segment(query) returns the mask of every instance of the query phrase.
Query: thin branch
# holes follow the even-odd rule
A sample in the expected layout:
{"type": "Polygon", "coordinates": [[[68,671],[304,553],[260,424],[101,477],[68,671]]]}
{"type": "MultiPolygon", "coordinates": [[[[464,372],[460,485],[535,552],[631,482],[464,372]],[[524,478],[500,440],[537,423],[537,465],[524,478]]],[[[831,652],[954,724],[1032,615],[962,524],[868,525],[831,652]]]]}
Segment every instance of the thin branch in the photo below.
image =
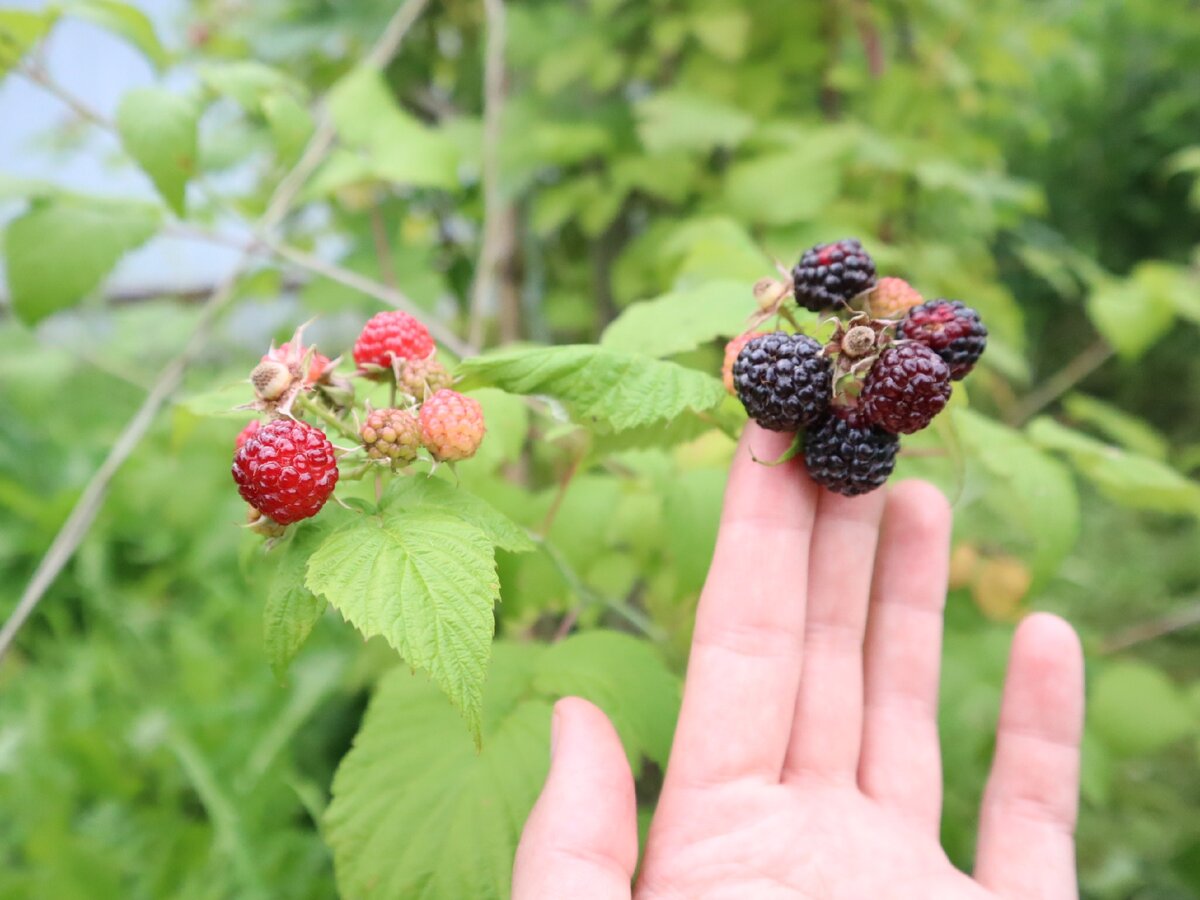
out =
{"type": "Polygon", "coordinates": [[[1154,619],[1133,625],[1117,633],[1103,642],[1100,652],[1113,653],[1128,649],[1136,645],[1174,633],[1184,629],[1200,625],[1200,601],[1176,610],[1154,619]]]}
{"type": "Polygon", "coordinates": [[[111,121],[53,80],[43,66],[31,63],[19,68],[18,72],[44,89],[67,106],[80,118],[107,130],[115,130],[111,121]]]}
{"type": "MultiPolygon", "coordinates": [[[[12,613],[0,631],[0,660],[4,656],[21,628],[75,552],[102,506],[109,483],[151,426],[160,409],[179,386],[186,369],[201,352],[218,317],[235,300],[237,283],[250,264],[258,248],[253,245],[246,247],[239,261],[208,300],[184,349],[161,372],[154,387],[122,432],[99,469],[95,472],[44,556],[12,613]]],[[[326,124],[320,127],[296,166],[284,178],[256,227],[256,233],[267,234],[281,222],[308,177],[320,164],[332,143],[332,128],[326,124]],[[321,138],[328,131],[328,139],[321,138]]],[[[411,25],[428,0],[408,0],[396,13],[367,59],[368,64],[381,68],[391,58],[411,25]]]]}
{"type": "Polygon", "coordinates": [[[485,334],[485,318],[489,307],[496,305],[498,297],[498,270],[512,244],[507,233],[512,216],[505,215],[506,202],[500,184],[500,149],[505,91],[505,68],[506,16],[503,0],[483,0],[487,25],[484,73],[484,114],[482,172],[484,203],[483,232],[472,295],[469,334],[469,342],[475,346],[483,346],[485,334]]]}
{"type": "Polygon", "coordinates": [[[1115,350],[1101,337],[1081,352],[1056,373],[1016,404],[1009,417],[1009,425],[1021,426],[1053,403],[1098,369],[1114,356],[1115,350]]]}

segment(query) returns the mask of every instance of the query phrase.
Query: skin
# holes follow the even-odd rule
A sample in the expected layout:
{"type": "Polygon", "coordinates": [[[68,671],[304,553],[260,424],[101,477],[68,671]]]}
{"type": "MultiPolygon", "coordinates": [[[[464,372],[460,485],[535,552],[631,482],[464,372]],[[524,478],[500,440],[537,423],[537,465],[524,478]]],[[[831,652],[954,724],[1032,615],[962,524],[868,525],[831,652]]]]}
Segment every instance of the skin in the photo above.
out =
{"type": "Polygon", "coordinates": [[[798,459],[773,469],[751,461],[781,455],[790,439],[751,425],[734,461],[714,559],[699,605],[681,712],[663,789],[636,884],[638,852],[633,780],[618,737],[603,712],[580,698],[563,698],[553,712],[550,773],[521,838],[514,869],[514,900],[572,900],[753,898],[967,900],[1064,900],[1077,897],[1074,844],[1083,707],[1083,663],[1078,639],[1069,624],[1048,614],[1032,614],[1018,627],[1012,647],[993,763],[981,811],[975,871],[969,876],[952,866],[939,843],[942,783],[936,715],[951,515],[942,494],[926,483],[908,482],[858,498],[844,498],[814,486],[798,459]]]}

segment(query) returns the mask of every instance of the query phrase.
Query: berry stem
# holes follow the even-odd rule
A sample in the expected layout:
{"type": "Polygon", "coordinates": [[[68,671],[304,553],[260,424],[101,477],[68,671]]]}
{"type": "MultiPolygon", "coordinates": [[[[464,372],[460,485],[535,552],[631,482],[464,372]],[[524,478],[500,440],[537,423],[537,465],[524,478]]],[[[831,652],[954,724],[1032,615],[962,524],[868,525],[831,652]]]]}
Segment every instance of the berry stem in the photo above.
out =
{"type": "Polygon", "coordinates": [[[301,394],[296,401],[296,405],[300,410],[309,413],[318,418],[341,435],[350,439],[357,443],[360,441],[360,436],[345,423],[328,410],[305,395],[301,394]]]}

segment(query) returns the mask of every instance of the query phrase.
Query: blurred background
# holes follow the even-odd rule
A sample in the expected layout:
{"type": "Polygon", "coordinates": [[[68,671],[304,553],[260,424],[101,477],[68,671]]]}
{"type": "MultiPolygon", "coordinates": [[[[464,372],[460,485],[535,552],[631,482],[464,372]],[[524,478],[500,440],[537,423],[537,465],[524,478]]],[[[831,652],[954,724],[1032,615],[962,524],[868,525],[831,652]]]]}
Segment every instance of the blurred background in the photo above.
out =
{"type": "MultiPolygon", "coordinates": [[[[1089,710],[1078,855],[1085,898],[1200,898],[1200,268],[1200,6],[1193,0],[896,0],[441,0],[409,0],[408,35],[377,81],[346,80],[401,7],[395,0],[85,0],[0,3],[0,227],[6,230],[0,320],[0,616],[6,617],[110,448],[182,352],[192,363],[113,478],[105,503],[0,667],[0,897],[330,897],[337,889],[319,824],[333,773],[356,731],[373,683],[396,659],[327,615],[283,683],[271,674],[262,649],[262,589],[227,462],[245,416],[212,417],[244,399],[236,386],[270,343],[317,315],[309,334],[329,356],[348,348],[362,321],[398,291],[470,346],[594,342],[641,301],[666,297],[688,339],[660,355],[715,373],[724,340],[753,308],[748,287],[816,242],[860,236],[884,273],[980,308],[994,338],[955,427],[903,466],[946,487],[958,510],[943,689],[947,850],[968,867],[1011,625],[1030,609],[1053,609],[1076,623],[1088,650],[1089,710]],[[272,197],[324,121],[336,142],[274,232],[285,245],[253,246],[272,197]],[[705,338],[714,292],[731,298],[705,338]],[[153,147],[130,137],[157,121],[153,147]]],[[[463,482],[527,525],[552,513],[555,555],[502,556],[498,632],[514,641],[630,622],[583,601],[603,594],[648,619],[663,658],[682,673],[690,620],[711,548],[730,443],[720,432],[676,434],[651,447],[588,446],[496,395],[488,406],[491,450],[463,468],[463,482]]]]}

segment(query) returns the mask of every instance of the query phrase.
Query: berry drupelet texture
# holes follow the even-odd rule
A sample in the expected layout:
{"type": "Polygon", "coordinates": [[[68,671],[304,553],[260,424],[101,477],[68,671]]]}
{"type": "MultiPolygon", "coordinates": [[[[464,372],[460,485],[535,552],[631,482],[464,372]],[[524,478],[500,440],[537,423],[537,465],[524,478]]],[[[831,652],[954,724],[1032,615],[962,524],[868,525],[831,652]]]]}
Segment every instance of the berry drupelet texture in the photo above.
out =
{"type": "Polygon", "coordinates": [[[242,497],[252,506],[277,523],[286,525],[315,515],[330,497],[338,480],[337,462],[333,446],[322,431],[304,422],[288,419],[278,419],[260,427],[238,450],[233,461],[232,472],[242,497]]]}
{"type": "Polygon", "coordinates": [[[875,263],[857,239],[847,239],[833,243],[816,245],[803,254],[792,272],[795,299],[800,306],[815,311],[844,304],[876,283],[875,263]]]}
{"type": "Polygon", "coordinates": [[[421,445],[421,426],[416,414],[409,410],[388,408],[372,411],[361,428],[360,435],[369,457],[378,460],[387,460],[395,467],[401,467],[415,460],[421,445]]]}
{"type": "Polygon", "coordinates": [[[940,356],[949,367],[952,380],[962,380],[972,369],[986,348],[988,332],[977,311],[959,301],[936,299],[911,309],[899,326],[899,336],[924,344],[940,356]]]}
{"type": "Polygon", "coordinates": [[[722,379],[728,393],[737,396],[737,391],[734,384],[733,369],[735,363],[742,350],[751,340],[763,336],[767,332],[753,331],[732,338],[725,347],[722,371],[722,379]]]}
{"type": "Polygon", "coordinates": [[[435,358],[431,357],[426,359],[407,359],[399,370],[397,385],[402,392],[419,403],[441,390],[450,387],[453,381],[449,371],[435,358]]]}
{"type": "Polygon", "coordinates": [[[737,394],[749,416],[765,428],[776,431],[794,431],[816,420],[828,407],[832,391],[832,364],[822,353],[822,345],[806,335],[776,332],[753,338],[740,352],[733,366],[733,379],[737,394]]]}
{"type": "Polygon", "coordinates": [[[880,279],[872,291],[870,301],[870,312],[873,317],[880,318],[897,319],[905,315],[908,311],[924,302],[922,295],[909,282],[897,277],[885,277],[880,279]]]}
{"type": "Polygon", "coordinates": [[[435,460],[450,462],[464,460],[474,456],[484,437],[486,431],[482,408],[478,401],[449,389],[444,389],[437,392],[421,405],[419,417],[422,443],[435,460]]]}
{"type": "Polygon", "coordinates": [[[856,496],[876,489],[883,485],[894,470],[899,441],[897,436],[871,425],[853,414],[830,412],[818,423],[806,431],[804,451],[807,470],[813,481],[827,489],[846,496],[856,496]]]}
{"type": "Polygon", "coordinates": [[[868,421],[894,434],[912,433],[927,427],[949,400],[951,389],[950,369],[938,355],[923,344],[912,342],[892,344],[880,354],[866,378],[861,396],[861,409],[868,421]]]}
{"type": "Polygon", "coordinates": [[[376,314],[367,322],[355,343],[353,354],[356,363],[361,370],[371,366],[390,369],[395,359],[425,359],[434,353],[435,347],[432,337],[424,325],[412,316],[400,311],[387,311],[376,314]]]}

